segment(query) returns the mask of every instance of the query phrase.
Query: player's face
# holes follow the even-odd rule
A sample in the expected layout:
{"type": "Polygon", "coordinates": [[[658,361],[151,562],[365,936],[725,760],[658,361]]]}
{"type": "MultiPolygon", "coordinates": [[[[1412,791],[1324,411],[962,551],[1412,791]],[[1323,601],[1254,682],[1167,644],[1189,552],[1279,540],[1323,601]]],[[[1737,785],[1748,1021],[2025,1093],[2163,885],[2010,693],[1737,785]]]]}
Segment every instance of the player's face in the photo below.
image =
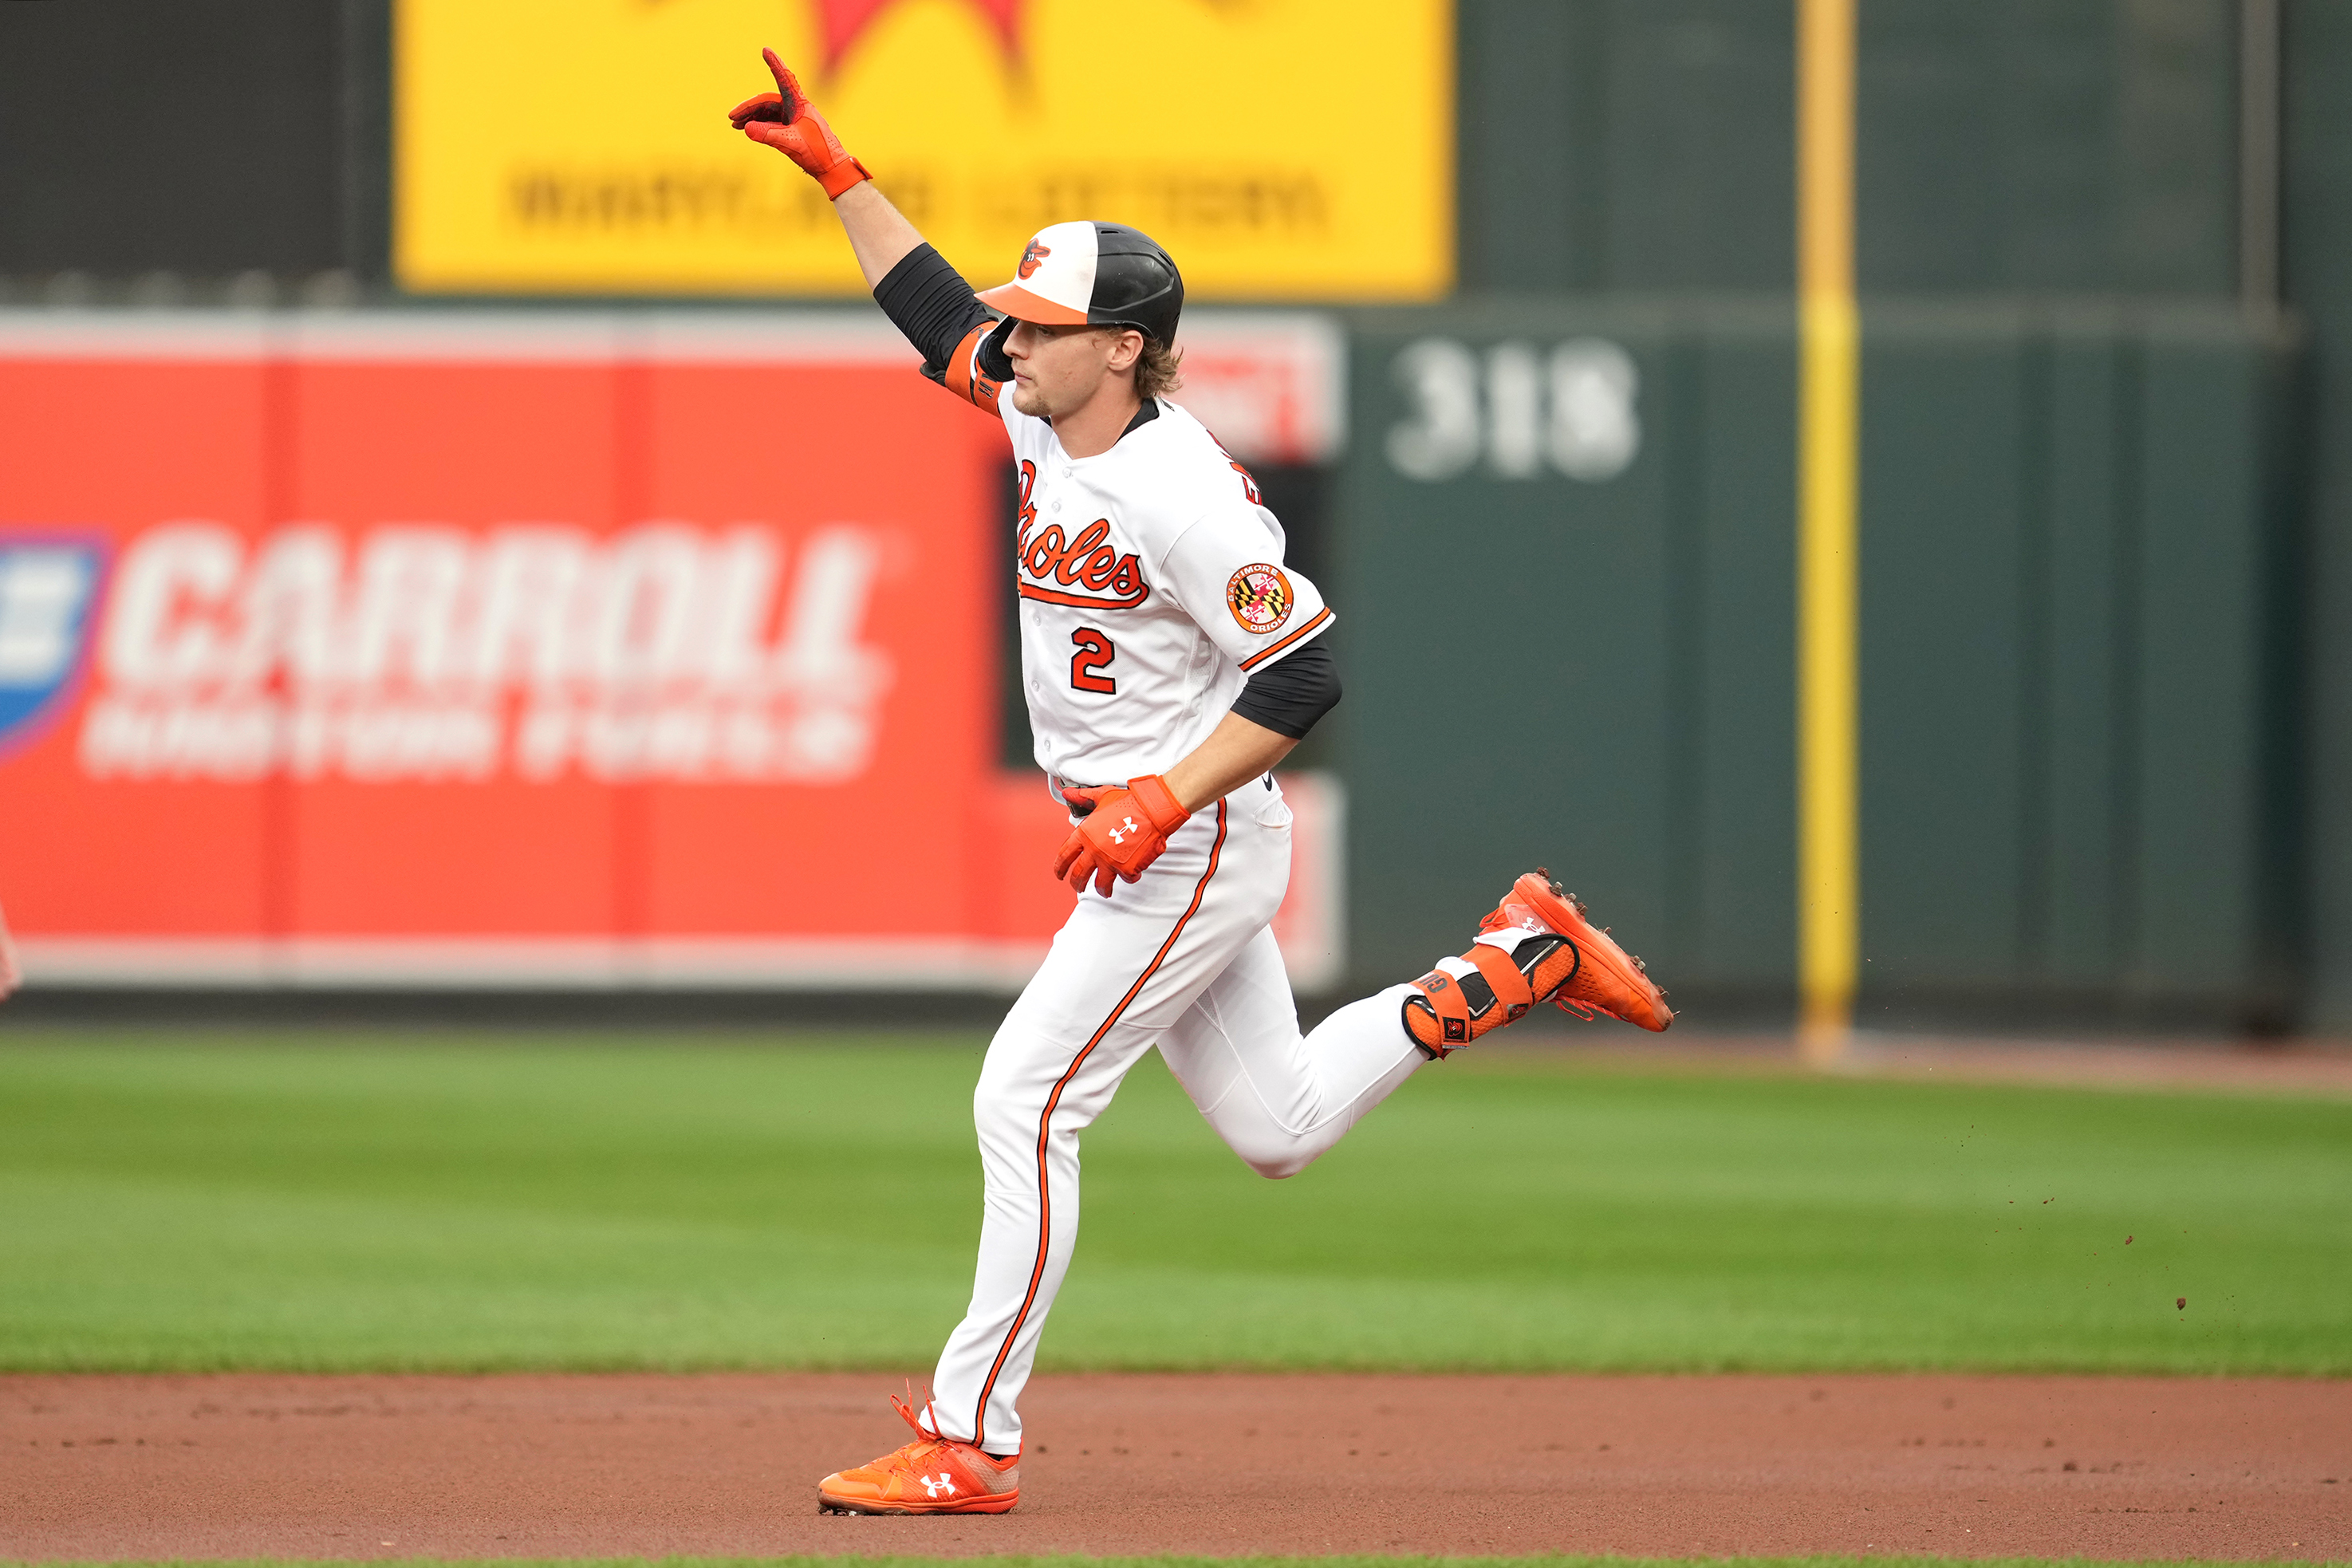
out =
{"type": "Polygon", "coordinates": [[[1084,408],[1101,390],[1106,380],[1132,368],[1141,351],[1142,334],[1132,330],[1089,326],[1052,326],[1023,321],[1010,333],[1004,348],[1014,372],[1013,405],[1019,412],[1035,417],[1054,418],[1084,408]]]}

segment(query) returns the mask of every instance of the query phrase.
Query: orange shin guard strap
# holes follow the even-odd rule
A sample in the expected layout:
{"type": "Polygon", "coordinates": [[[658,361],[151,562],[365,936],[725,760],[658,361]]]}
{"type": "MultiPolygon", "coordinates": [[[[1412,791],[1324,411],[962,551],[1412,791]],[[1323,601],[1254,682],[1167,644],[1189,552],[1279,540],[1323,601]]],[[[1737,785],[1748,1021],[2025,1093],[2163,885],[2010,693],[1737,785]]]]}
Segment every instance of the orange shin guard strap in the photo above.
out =
{"type": "Polygon", "coordinates": [[[1412,983],[1427,1001],[1435,1015],[1438,1039],[1420,1042],[1441,1055],[1453,1047],[1467,1043],[1472,1037],[1472,1021],[1468,1001],[1454,977],[1441,970],[1435,970],[1412,983]]]}
{"type": "Polygon", "coordinates": [[[1519,971],[1512,955],[1492,945],[1475,942],[1463,956],[1475,964],[1505,1009],[1502,1016],[1492,1020],[1488,1026],[1520,1017],[1534,1005],[1534,993],[1526,976],[1519,971]]]}

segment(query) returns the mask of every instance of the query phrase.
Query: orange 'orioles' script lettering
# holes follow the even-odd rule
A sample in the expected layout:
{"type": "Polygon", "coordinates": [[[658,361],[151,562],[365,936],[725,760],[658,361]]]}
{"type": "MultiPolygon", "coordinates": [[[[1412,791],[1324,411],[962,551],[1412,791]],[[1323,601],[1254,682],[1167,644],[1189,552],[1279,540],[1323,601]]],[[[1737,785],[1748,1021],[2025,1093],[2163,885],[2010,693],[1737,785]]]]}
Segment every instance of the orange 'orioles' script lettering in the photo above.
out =
{"type": "Polygon", "coordinates": [[[1036,479],[1034,463],[1021,461],[1016,538],[1018,594],[1024,598],[1079,607],[1128,608],[1140,603],[1149,595],[1137,553],[1115,552],[1109,545],[1109,520],[1098,517],[1070,538],[1057,523],[1037,529],[1034,493],[1036,479]]]}
{"type": "Polygon", "coordinates": [[[1212,436],[1210,439],[1217,445],[1219,451],[1224,455],[1234,471],[1240,475],[1244,493],[1250,503],[1254,505],[1263,504],[1263,497],[1259,487],[1248,469],[1212,436]]]}

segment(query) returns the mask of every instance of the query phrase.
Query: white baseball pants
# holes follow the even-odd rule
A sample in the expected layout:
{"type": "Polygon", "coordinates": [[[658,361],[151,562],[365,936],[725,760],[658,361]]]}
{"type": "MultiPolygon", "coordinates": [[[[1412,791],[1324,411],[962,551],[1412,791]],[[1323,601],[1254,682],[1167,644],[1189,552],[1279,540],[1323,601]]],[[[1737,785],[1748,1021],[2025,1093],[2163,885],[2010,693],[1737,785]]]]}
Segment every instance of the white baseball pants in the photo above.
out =
{"type": "Polygon", "coordinates": [[[1108,1105],[1123,1075],[1154,1045],[1214,1130],[1260,1174],[1283,1178],[1304,1169],[1424,1062],[1400,1022],[1404,984],[1343,1007],[1302,1037],[1283,961],[1268,925],[1285,895],[1291,857],[1290,811],[1277,788],[1260,779],[1192,816],[1138,882],[1082,895],[1043,963],[992,1038],[973,1099],[985,1180],[984,1218],[972,1300],[936,1368],[934,1418],[943,1434],[1003,1456],[1022,1445],[1017,1403],[1075,1243],[1078,1223],[1079,1135],[1108,1105]]]}

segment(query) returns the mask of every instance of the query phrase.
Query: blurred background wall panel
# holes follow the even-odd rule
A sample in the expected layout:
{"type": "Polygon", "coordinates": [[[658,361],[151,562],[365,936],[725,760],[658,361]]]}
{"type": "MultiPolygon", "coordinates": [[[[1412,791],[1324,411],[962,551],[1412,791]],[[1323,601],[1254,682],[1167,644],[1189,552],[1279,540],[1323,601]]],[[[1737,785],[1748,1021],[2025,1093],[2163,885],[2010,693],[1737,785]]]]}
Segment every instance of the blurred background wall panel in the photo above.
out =
{"type": "MultiPolygon", "coordinates": [[[[2352,17],[2328,0],[1861,0],[1857,92],[1857,266],[1864,309],[1864,987],[1895,1018],[1969,1000],[2034,1016],[2181,1008],[2232,1024],[2352,1026],[2352,17]],[[2276,23],[2277,79],[2259,42],[2276,23]]],[[[1584,888],[1687,986],[1760,1009],[1786,1006],[1792,953],[1793,58],[1790,8],[1742,0],[1456,0],[1455,295],[1431,305],[1335,309],[1349,362],[1347,442],[1273,465],[1296,533],[1342,584],[1350,698],[1318,744],[1352,789],[1351,971],[1367,981],[1420,963],[1507,858],[1497,827],[1531,776],[1573,801],[1584,888]],[[1537,637],[1564,663],[1547,681],[1496,680],[1495,638],[1537,637]]],[[[390,274],[394,0],[117,0],[0,6],[0,304],[415,306],[390,274]]]]}

